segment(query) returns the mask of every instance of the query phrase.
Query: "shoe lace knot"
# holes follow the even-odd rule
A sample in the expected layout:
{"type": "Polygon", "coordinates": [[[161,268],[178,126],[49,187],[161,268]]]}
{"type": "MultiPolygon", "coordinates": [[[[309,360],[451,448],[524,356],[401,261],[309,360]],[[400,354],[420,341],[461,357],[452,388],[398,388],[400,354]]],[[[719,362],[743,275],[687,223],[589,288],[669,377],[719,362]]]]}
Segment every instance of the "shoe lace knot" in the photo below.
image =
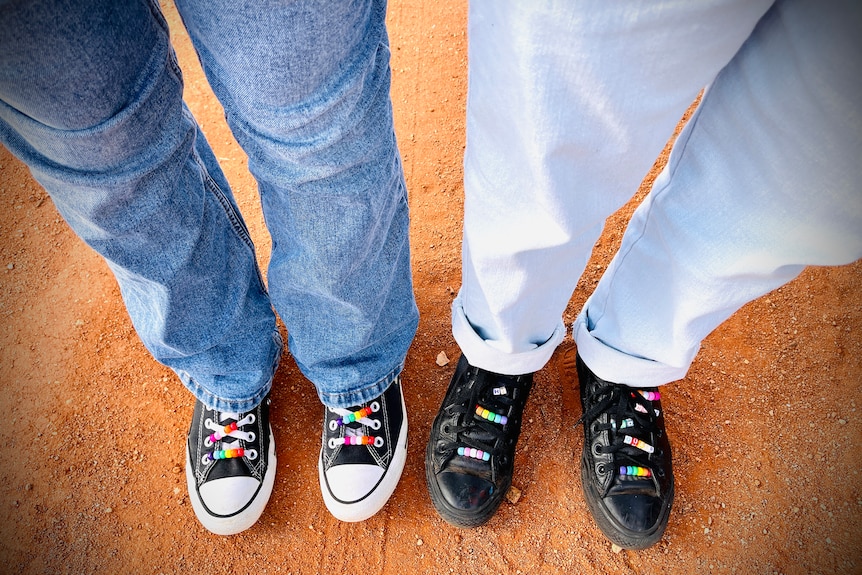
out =
{"type": "Polygon", "coordinates": [[[246,431],[242,428],[256,423],[256,417],[253,412],[245,414],[228,412],[217,412],[216,421],[211,418],[207,418],[204,423],[205,427],[214,432],[205,438],[204,442],[205,448],[212,448],[202,456],[202,464],[207,465],[216,460],[244,457],[250,460],[256,459],[258,455],[257,450],[246,445],[256,440],[256,434],[252,431],[246,431]]]}

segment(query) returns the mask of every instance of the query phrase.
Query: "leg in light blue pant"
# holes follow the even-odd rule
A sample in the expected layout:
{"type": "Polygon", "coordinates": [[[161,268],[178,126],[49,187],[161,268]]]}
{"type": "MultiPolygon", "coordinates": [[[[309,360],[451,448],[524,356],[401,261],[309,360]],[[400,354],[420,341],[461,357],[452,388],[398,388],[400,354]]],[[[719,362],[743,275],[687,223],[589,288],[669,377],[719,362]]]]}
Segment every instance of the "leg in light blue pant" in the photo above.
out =
{"type": "Polygon", "coordinates": [[[452,307],[453,335],[464,353],[431,431],[425,466],[432,500],[443,517],[456,525],[475,526],[491,518],[511,480],[520,417],[533,372],[542,368],[567,332],[561,318],[608,216],[631,197],[680,118],[702,88],[708,86],[699,109],[679,137],[666,169],[630,222],[620,250],[574,324],[585,439],[581,468],[585,499],[602,532],[621,547],[642,548],[658,542],[667,524],[674,492],[670,446],[665,433],[658,386],[685,376],[703,338],[742,305],[792,279],[807,265],[837,265],[862,257],[862,40],[862,8],[853,1],[741,0],[634,2],[532,2],[475,0],[471,1],[462,287],[452,307]],[[477,396],[483,412],[506,416],[508,422],[494,428],[470,415],[477,396]]]}
{"type": "Polygon", "coordinates": [[[561,318],[606,218],[631,197],[680,118],[702,88],[711,84],[700,110],[678,142],[669,165],[628,230],[619,255],[602,280],[574,328],[579,348],[606,378],[654,386],[683,376],[702,338],[745,303],[793,278],[804,266],[849,263],[862,255],[862,224],[860,94],[860,10],[854,2],[819,3],[724,0],[698,2],[618,3],[528,3],[473,1],[470,10],[470,87],[467,110],[463,284],[453,307],[453,335],[474,366],[514,375],[540,370],[566,332],[561,318]]]}

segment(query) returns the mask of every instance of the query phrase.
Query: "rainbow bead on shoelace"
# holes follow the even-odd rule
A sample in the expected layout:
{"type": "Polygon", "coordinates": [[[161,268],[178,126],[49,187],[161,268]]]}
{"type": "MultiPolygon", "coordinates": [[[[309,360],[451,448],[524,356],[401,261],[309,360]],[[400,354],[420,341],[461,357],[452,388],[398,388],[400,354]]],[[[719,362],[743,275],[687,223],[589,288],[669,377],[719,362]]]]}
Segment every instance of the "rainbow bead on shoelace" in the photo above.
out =
{"type": "Polygon", "coordinates": [[[223,428],[220,432],[216,431],[209,436],[208,439],[211,443],[214,443],[229,435],[232,431],[237,431],[238,427],[236,422],[233,422],[223,428]]]}
{"type": "MultiPolygon", "coordinates": [[[[648,468],[637,466],[619,466],[619,474],[624,478],[648,478],[652,476],[652,471],[648,468]]],[[[655,449],[653,446],[638,438],[626,434],[623,438],[623,443],[637,448],[648,453],[654,453],[655,449]]],[[[641,395],[646,400],[651,402],[660,400],[661,396],[658,391],[637,390],[637,393],[641,395]]],[[[615,421],[613,424],[615,428],[620,430],[633,427],[635,422],[630,418],[626,418],[620,422],[617,428],[615,421]]],[[[637,412],[648,413],[647,409],[639,403],[635,403],[634,408],[637,412]]],[[[660,413],[660,409],[653,409],[657,417],[660,413]]],[[[636,397],[635,392],[631,392],[631,397],[636,397]]]]}
{"type": "Polygon", "coordinates": [[[351,413],[347,415],[340,417],[335,420],[337,426],[341,426],[358,421],[366,417],[372,413],[372,409],[368,406],[366,406],[357,411],[351,413]]]}
{"type": "MultiPolygon", "coordinates": [[[[477,404],[475,410],[475,414],[485,420],[501,425],[506,425],[508,421],[508,417],[504,415],[496,413],[482,407],[481,405],[477,404]]],[[[479,449],[468,447],[457,447],[457,454],[461,456],[468,457],[484,461],[490,461],[491,454],[485,451],[479,449]]],[[[494,390],[495,395],[503,395],[507,393],[505,386],[494,390]]]]}
{"type": "Polygon", "coordinates": [[[234,448],[236,449],[218,450],[211,452],[209,452],[204,455],[204,459],[208,461],[213,461],[219,459],[227,459],[243,457],[245,454],[245,449],[241,448],[234,448]]]}
{"type": "Polygon", "coordinates": [[[506,424],[508,420],[507,416],[495,413],[488,410],[484,408],[477,404],[475,411],[476,415],[494,423],[502,425],[506,424]]]}
{"type": "Polygon", "coordinates": [[[637,466],[620,466],[619,471],[620,476],[635,477],[642,477],[646,478],[651,477],[652,473],[648,468],[637,466]]]}
{"type": "Polygon", "coordinates": [[[478,459],[484,461],[489,461],[491,454],[482,450],[466,447],[458,447],[457,451],[458,455],[478,459]]]}
{"type": "MultiPolygon", "coordinates": [[[[637,393],[639,393],[642,397],[651,402],[660,400],[661,396],[659,391],[652,391],[638,390],[637,393]]],[[[642,405],[640,403],[636,403],[634,407],[635,410],[642,413],[648,413],[647,409],[642,405]]],[[[660,413],[660,409],[653,409],[657,417],[660,413]]],[[[631,397],[635,397],[635,393],[633,391],[631,397]]]]}
{"type": "Polygon", "coordinates": [[[343,437],[330,438],[328,442],[330,450],[340,445],[372,445],[379,448],[383,446],[384,441],[382,437],[378,436],[357,435],[355,436],[347,435],[343,437]]]}
{"type": "MultiPolygon", "coordinates": [[[[214,421],[208,418],[204,423],[205,427],[213,431],[204,441],[205,447],[210,448],[216,446],[217,442],[230,438],[248,442],[255,441],[255,433],[251,431],[242,431],[244,426],[254,424],[256,418],[253,413],[248,413],[244,417],[221,427],[214,421]]],[[[221,443],[225,449],[217,449],[203,454],[201,461],[205,464],[221,459],[242,458],[255,459],[258,452],[254,449],[242,448],[238,442],[230,444],[221,443]]],[[[232,417],[239,417],[235,413],[232,417]]]]}

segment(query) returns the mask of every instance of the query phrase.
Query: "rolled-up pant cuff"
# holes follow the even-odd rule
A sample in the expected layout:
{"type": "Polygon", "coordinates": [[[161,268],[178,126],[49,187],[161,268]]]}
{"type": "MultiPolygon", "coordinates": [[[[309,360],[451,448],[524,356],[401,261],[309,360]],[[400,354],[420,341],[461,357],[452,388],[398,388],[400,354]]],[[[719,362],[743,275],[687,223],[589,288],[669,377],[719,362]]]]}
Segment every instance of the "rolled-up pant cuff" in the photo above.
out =
{"type": "Polygon", "coordinates": [[[596,376],[606,381],[638,387],[655,387],[684,378],[690,366],[690,362],[683,366],[673,366],[648,359],[630,355],[616,349],[593,336],[588,327],[586,311],[582,311],[573,325],[573,334],[579,354],[584,362],[596,376]]]}
{"type": "Polygon", "coordinates": [[[453,335],[461,350],[471,365],[496,373],[508,375],[518,375],[536,372],[545,365],[566,334],[565,324],[561,320],[554,330],[551,336],[543,343],[523,352],[511,353],[500,349],[493,340],[483,339],[476,331],[469,321],[458,298],[452,303],[452,325],[453,335]]]}

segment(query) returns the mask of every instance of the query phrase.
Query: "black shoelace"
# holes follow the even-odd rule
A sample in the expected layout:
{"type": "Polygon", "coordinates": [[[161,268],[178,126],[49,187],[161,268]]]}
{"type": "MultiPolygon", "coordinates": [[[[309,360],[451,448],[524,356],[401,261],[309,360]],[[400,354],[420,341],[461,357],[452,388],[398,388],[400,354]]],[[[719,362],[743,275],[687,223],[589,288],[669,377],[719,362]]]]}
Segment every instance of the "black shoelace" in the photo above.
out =
{"type": "Polygon", "coordinates": [[[477,368],[473,373],[468,373],[466,377],[478,379],[473,385],[471,395],[459,403],[445,407],[448,413],[455,416],[455,424],[443,423],[443,434],[454,436],[455,440],[444,443],[440,450],[447,456],[456,452],[460,456],[469,457],[487,462],[492,457],[500,457],[500,463],[505,465],[507,461],[505,453],[506,447],[514,443],[514,438],[505,436],[506,426],[509,422],[507,415],[519,399],[525,397],[524,383],[517,377],[501,376],[497,375],[495,383],[487,380],[490,375],[486,376],[477,368]],[[477,381],[484,376],[485,381],[477,381]]]}
{"type": "Polygon", "coordinates": [[[651,461],[653,455],[660,459],[662,455],[661,448],[648,443],[659,436],[660,430],[658,424],[659,411],[652,403],[660,398],[659,392],[651,390],[639,390],[620,385],[609,384],[598,389],[590,399],[598,401],[582,415],[575,424],[592,425],[592,433],[610,431],[610,441],[608,445],[598,446],[599,454],[614,454],[614,470],[616,475],[626,479],[645,479],[662,470],[654,468],[651,461]],[[609,415],[607,423],[593,423],[603,412],[609,415]]]}

